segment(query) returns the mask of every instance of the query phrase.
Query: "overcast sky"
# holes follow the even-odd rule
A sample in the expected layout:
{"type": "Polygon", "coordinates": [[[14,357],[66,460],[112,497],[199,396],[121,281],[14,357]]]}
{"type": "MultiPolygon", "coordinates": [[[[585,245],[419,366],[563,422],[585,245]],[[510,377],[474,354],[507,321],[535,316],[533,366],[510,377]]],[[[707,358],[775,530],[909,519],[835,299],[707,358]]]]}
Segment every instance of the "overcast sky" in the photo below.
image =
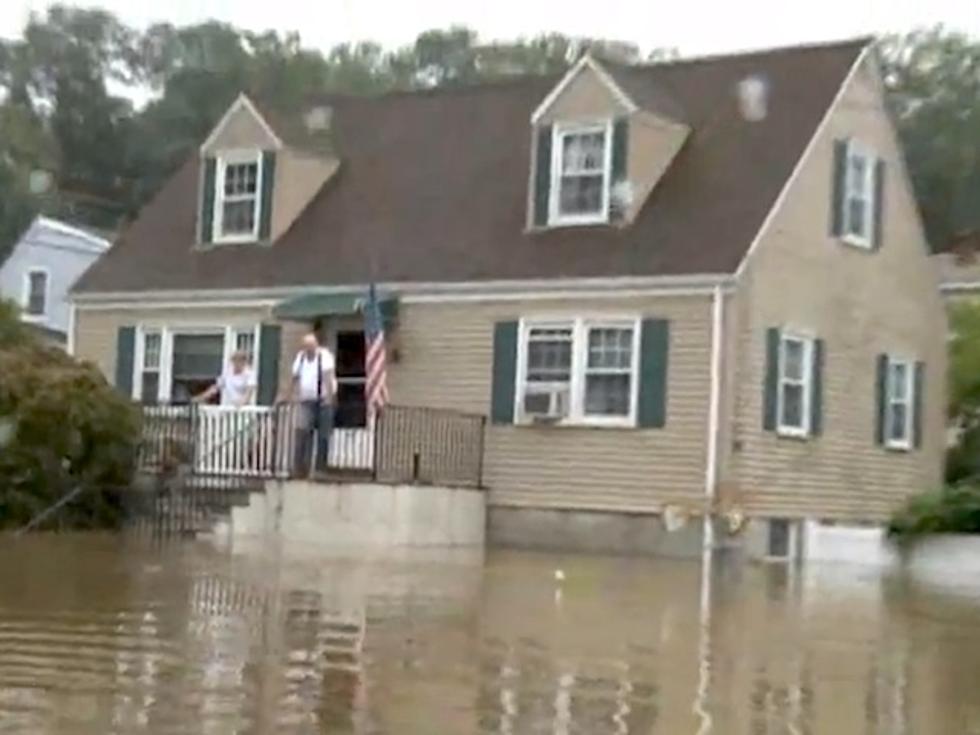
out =
{"type": "MultiPolygon", "coordinates": [[[[160,20],[182,25],[212,17],[251,29],[300,30],[304,44],[324,49],[341,42],[372,38],[389,47],[410,42],[421,30],[461,23],[477,30],[483,40],[505,39],[548,31],[632,41],[645,50],[656,47],[672,47],[687,55],[833,39],[941,23],[980,37],[980,0],[725,0],[703,1],[679,0],[601,0],[597,4],[574,0],[330,0],[107,0],[96,4],[111,10],[128,23],[141,27],[160,20]]],[[[0,0],[0,36],[17,36],[30,10],[43,10],[48,3],[35,0],[0,0]]]]}

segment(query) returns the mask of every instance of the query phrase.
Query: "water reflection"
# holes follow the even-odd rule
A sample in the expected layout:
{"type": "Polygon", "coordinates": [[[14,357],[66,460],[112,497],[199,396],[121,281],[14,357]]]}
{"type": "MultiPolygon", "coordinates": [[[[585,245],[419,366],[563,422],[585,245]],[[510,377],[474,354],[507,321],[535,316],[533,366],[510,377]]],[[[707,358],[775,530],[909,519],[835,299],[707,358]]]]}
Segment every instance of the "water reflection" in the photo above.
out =
{"type": "Polygon", "coordinates": [[[980,598],[950,598],[863,571],[843,568],[739,567],[714,559],[707,563],[493,552],[488,555],[452,554],[387,561],[335,559],[272,548],[228,554],[196,542],[163,546],[110,537],[63,536],[0,540],[0,733],[86,733],[514,733],[708,733],[761,735],[807,733],[980,733],[980,598]],[[555,568],[565,570],[565,581],[555,582],[555,568]]]}

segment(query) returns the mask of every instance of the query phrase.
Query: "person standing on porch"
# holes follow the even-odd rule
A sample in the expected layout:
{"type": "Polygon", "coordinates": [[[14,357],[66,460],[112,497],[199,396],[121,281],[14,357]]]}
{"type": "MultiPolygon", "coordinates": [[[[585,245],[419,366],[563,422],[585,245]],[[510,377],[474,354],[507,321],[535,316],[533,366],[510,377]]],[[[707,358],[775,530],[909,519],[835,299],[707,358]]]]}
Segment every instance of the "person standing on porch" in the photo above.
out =
{"type": "Polygon", "coordinates": [[[256,375],[249,365],[248,355],[244,351],[236,350],[230,357],[229,365],[218,379],[207,390],[191,399],[198,404],[208,402],[220,392],[220,405],[225,406],[240,407],[250,405],[255,395],[257,384],[256,375]]]}
{"type": "Polygon", "coordinates": [[[301,348],[293,362],[289,398],[290,402],[298,400],[300,407],[296,446],[296,469],[301,475],[309,474],[312,454],[315,458],[313,466],[317,471],[326,471],[329,452],[330,436],[333,426],[333,405],[337,387],[335,372],[335,358],[328,348],[321,347],[315,334],[311,333],[304,336],[301,348]]]}

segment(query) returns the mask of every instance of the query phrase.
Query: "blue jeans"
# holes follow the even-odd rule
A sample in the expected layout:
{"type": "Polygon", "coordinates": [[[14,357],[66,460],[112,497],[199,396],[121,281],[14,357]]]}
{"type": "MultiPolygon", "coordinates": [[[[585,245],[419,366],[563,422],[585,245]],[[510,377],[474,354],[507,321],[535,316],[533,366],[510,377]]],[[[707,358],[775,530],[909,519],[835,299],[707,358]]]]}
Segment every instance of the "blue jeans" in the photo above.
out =
{"type": "Polygon", "coordinates": [[[296,444],[295,469],[298,476],[308,476],[311,471],[311,460],[315,441],[316,453],[314,471],[322,472],[327,469],[329,453],[330,435],[333,428],[333,407],[317,401],[302,401],[299,405],[300,411],[298,428],[296,430],[296,444]]]}

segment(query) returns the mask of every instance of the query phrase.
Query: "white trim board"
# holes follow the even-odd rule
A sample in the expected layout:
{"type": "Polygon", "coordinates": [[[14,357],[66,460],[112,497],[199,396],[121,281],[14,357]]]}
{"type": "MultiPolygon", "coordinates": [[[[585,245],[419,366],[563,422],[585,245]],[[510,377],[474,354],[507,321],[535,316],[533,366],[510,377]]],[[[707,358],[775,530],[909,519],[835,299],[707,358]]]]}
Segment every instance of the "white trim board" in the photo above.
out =
{"type": "Polygon", "coordinates": [[[246,109],[259,123],[262,128],[272,139],[277,150],[282,149],[284,145],[281,139],[261,114],[250,99],[244,93],[240,94],[224,114],[200,147],[201,153],[205,153],[213,144],[219,133],[235,113],[242,108],[246,109]]]}
{"type": "Polygon", "coordinates": [[[530,120],[532,124],[537,124],[542,117],[577,76],[587,67],[596,74],[599,79],[626,108],[628,113],[633,113],[639,109],[635,102],[628,96],[602,66],[587,52],[565,75],[532,113],[530,120]]]}
{"type": "Polygon", "coordinates": [[[870,44],[863,48],[849,70],[801,155],[782,187],[753,239],[741,260],[734,274],[736,280],[740,280],[750,259],[769,230],[777,214],[781,209],[791,189],[809,160],[819,140],[827,128],[831,119],[836,112],[848,88],[867,58],[872,48],[870,44]]]}
{"type": "MultiPolygon", "coordinates": [[[[674,276],[626,276],[586,278],[502,280],[452,282],[380,282],[376,284],[378,290],[395,292],[404,300],[409,297],[438,297],[444,300],[467,300],[463,297],[482,297],[551,298],[556,295],[634,291],[644,294],[671,293],[687,291],[710,293],[715,286],[729,287],[734,284],[730,274],[693,274],[674,276]]],[[[96,304],[108,304],[150,307],[160,304],[251,306],[273,305],[280,299],[314,292],[326,295],[362,290],[367,291],[367,283],[352,283],[341,285],[310,285],[244,289],[186,290],[127,292],[96,292],[70,295],[70,300],[86,310],[96,304]]]]}

